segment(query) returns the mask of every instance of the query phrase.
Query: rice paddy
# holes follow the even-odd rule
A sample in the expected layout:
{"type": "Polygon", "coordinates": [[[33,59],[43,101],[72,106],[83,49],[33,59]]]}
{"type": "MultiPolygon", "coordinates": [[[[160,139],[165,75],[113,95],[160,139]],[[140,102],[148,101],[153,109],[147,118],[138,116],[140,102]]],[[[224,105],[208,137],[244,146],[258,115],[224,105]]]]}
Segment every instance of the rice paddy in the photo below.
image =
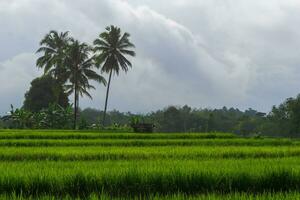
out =
{"type": "Polygon", "coordinates": [[[57,131],[30,131],[0,130],[0,199],[97,199],[209,199],[213,200],[226,199],[253,199],[257,200],[280,199],[300,199],[300,141],[295,139],[253,138],[239,138],[231,134],[206,134],[202,133],[182,134],[158,134],[112,133],[57,131]]]}

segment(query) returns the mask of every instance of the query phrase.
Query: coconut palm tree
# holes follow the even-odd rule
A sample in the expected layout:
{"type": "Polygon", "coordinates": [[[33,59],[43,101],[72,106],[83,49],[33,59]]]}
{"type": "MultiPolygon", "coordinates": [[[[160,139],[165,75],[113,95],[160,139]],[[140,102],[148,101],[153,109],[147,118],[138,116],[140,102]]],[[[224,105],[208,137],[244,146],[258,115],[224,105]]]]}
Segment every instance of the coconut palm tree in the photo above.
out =
{"type": "Polygon", "coordinates": [[[45,74],[49,74],[55,78],[60,84],[64,84],[65,83],[67,79],[65,76],[65,67],[64,63],[66,54],[66,49],[68,45],[69,45],[71,41],[71,37],[69,37],[69,33],[67,32],[63,32],[59,33],[56,31],[52,30],[42,39],[40,43],[41,47],[38,49],[36,53],[43,53],[43,55],[37,59],[36,65],[40,68],[44,68],[44,72],[45,74]]]}
{"type": "Polygon", "coordinates": [[[92,99],[92,97],[88,91],[88,90],[96,88],[88,82],[91,80],[107,85],[105,79],[94,71],[93,68],[95,66],[94,59],[91,55],[92,48],[85,43],[81,43],[77,40],[71,42],[71,44],[67,46],[65,64],[66,68],[66,76],[68,79],[68,84],[65,86],[67,90],[67,94],[71,94],[74,93],[74,129],[76,129],[77,120],[79,104],[79,96],[87,96],[92,99]]]}
{"type": "Polygon", "coordinates": [[[107,27],[105,32],[101,33],[98,38],[94,41],[94,50],[96,54],[95,57],[96,64],[99,68],[102,65],[101,69],[102,73],[108,73],[109,77],[106,94],[105,105],[103,119],[103,127],[105,124],[105,119],[106,115],[108,98],[110,86],[112,75],[114,73],[117,75],[119,75],[120,70],[127,72],[132,65],[130,61],[125,56],[135,56],[135,52],[131,49],[135,47],[129,40],[130,34],[125,32],[124,34],[121,33],[121,29],[115,26],[111,26],[107,27]]]}
{"type": "Polygon", "coordinates": [[[68,45],[69,45],[71,41],[71,37],[69,37],[69,32],[63,32],[59,33],[56,31],[52,30],[41,40],[40,45],[41,46],[36,53],[43,54],[38,58],[36,63],[37,67],[44,69],[44,73],[53,77],[57,83],[57,87],[55,89],[55,98],[56,98],[55,102],[58,103],[61,98],[64,94],[63,86],[67,79],[66,75],[66,71],[64,63],[66,55],[66,49],[68,45]]]}

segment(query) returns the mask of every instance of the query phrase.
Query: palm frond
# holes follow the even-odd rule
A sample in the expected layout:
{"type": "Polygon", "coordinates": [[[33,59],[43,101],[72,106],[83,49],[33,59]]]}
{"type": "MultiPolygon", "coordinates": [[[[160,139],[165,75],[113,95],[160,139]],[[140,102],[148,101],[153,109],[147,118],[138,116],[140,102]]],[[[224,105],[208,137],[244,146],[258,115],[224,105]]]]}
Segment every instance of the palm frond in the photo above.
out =
{"type": "Polygon", "coordinates": [[[137,55],[136,54],[134,51],[131,50],[122,49],[118,50],[121,52],[120,53],[127,55],[129,55],[133,57],[137,55]]]}
{"type": "Polygon", "coordinates": [[[96,53],[95,58],[95,62],[97,67],[101,66],[101,72],[109,73],[113,71],[118,75],[120,70],[127,72],[132,65],[129,60],[125,57],[126,55],[134,57],[136,55],[134,51],[129,49],[135,47],[133,43],[130,42],[129,37],[130,39],[130,34],[126,32],[121,36],[121,29],[115,26],[110,26],[106,27],[105,31],[100,34],[98,39],[94,40],[94,52],[96,53]]]}

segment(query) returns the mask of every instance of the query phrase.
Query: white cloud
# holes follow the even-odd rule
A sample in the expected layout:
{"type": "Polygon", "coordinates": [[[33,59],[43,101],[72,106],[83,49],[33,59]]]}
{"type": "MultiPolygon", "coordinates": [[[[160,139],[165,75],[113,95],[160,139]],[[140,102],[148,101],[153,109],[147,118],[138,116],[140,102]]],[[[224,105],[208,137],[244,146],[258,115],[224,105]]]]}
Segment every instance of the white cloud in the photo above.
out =
{"type": "Polygon", "coordinates": [[[11,104],[18,107],[21,106],[26,90],[28,90],[30,83],[33,78],[38,76],[42,74],[37,71],[32,69],[35,65],[36,55],[29,53],[25,53],[16,56],[11,59],[5,61],[0,63],[0,72],[1,70],[0,77],[1,83],[0,90],[1,98],[0,113],[4,113],[9,111],[10,105],[11,104]]]}

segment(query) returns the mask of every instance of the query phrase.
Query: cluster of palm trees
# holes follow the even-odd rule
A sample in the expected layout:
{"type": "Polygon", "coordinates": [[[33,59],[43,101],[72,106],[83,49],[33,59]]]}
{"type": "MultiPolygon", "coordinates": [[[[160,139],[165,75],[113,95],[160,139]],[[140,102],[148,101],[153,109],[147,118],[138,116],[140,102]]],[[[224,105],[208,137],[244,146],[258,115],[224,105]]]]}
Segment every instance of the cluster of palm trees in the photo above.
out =
{"type": "Polygon", "coordinates": [[[64,88],[68,95],[74,94],[74,129],[76,129],[77,123],[79,103],[79,96],[87,96],[92,99],[92,97],[88,90],[96,88],[90,84],[90,79],[106,86],[107,85],[104,113],[102,122],[104,127],[111,79],[114,72],[117,76],[121,70],[127,72],[132,65],[126,56],[135,56],[135,52],[132,50],[135,46],[129,41],[130,35],[126,32],[122,34],[121,29],[115,26],[108,26],[104,32],[100,34],[98,38],[94,42],[93,46],[81,42],[69,36],[69,32],[58,33],[57,31],[51,31],[41,40],[40,45],[41,46],[37,51],[38,54],[43,54],[37,60],[37,67],[44,69],[44,74],[48,74],[54,77],[58,83],[64,86],[64,88]],[[102,75],[104,73],[110,74],[109,75],[108,83],[102,75]],[[94,69],[100,69],[101,74],[98,74],[94,69]]]}

